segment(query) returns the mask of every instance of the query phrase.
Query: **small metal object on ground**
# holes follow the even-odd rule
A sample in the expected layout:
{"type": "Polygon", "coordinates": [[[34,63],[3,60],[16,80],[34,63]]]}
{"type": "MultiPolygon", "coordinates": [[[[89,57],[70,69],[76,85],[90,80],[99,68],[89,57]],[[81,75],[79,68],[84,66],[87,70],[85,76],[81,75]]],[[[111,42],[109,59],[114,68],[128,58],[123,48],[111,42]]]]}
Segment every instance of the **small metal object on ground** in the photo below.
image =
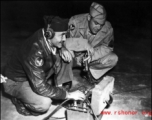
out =
{"type": "Polygon", "coordinates": [[[94,120],[92,115],[88,112],[89,113],[75,111],[69,110],[67,110],[67,120],[94,120]]]}

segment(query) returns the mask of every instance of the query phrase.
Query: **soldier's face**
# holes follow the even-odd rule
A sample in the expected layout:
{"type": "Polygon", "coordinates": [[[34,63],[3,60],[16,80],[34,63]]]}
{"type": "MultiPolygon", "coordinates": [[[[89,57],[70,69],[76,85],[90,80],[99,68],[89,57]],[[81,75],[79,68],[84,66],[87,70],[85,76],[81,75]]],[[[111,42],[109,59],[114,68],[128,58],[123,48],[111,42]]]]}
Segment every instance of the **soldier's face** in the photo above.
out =
{"type": "Polygon", "coordinates": [[[93,34],[97,34],[102,28],[104,24],[104,22],[100,22],[96,19],[95,18],[91,18],[89,21],[89,28],[92,33],[93,34]]]}
{"type": "Polygon", "coordinates": [[[66,39],[66,33],[68,32],[65,31],[63,32],[55,32],[55,36],[54,37],[51,41],[53,45],[54,46],[58,48],[61,48],[63,43],[66,39]]]}

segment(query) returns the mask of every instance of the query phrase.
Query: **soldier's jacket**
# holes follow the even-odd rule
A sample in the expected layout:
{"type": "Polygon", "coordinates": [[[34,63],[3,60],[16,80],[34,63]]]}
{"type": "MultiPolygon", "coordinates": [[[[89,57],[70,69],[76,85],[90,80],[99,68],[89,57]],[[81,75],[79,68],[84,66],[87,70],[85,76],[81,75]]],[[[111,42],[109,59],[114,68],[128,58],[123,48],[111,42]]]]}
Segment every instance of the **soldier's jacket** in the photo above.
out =
{"type": "MultiPolygon", "coordinates": [[[[69,51],[74,51],[78,53],[79,52],[81,53],[75,57],[83,57],[84,54],[81,54],[82,51],[86,51],[90,49],[92,46],[89,44],[87,39],[81,38],[68,38],[64,43],[65,48],[69,51]]],[[[92,57],[92,61],[96,60],[100,58],[101,58],[101,57],[106,55],[112,51],[110,48],[103,45],[100,46],[95,48],[96,51],[95,52],[93,56],[92,57]]]]}
{"type": "MultiPolygon", "coordinates": [[[[96,35],[92,35],[89,30],[88,25],[88,23],[87,18],[88,14],[89,13],[85,14],[76,15],[70,18],[69,23],[69,25],[70,37],[75,38],[82,38],[87,39],[89,44],[96,49],[95,50],[94,59],[97,59],[103,56],[103,54],[101,56],[101,51],[102,53],[107,54],[108,54],[110,50],[111,52],[113,49],[113,41],[114,43],[113,29],[111,25],[108,21],[106,21],[104,26],[103,27],[96,35]],[[109,49],[108,51],[106,50],[109,49]],[[104,50],[105,48],[105,52],[104,50]]],[[[79,40],[80,43],[78,44],[81,44],[81,41],[79,40]]]]}
{"type": "Polygon", "coordinates": [[[61,62],[60,60],[61,60],[59,56],[55,55],[51,52],[50,51],[47,45],[42,32],[42,29],[40,29],[34,33],[31,37],[27,39],[23,45],[18,49],[17,50],[8,63],[5,72],[5,76],[6,76],[10,79],[15,80],[13,81],[20,82],[29,81],[30,84],[34,92],[35,92],[40,95],[56,99],[64,99],[66,96],[66,91],[58,87],[53,86],[49,84],[47,80],[52,74],[57,73],[56,65],[57,66],[59,66],[61,62]]]}

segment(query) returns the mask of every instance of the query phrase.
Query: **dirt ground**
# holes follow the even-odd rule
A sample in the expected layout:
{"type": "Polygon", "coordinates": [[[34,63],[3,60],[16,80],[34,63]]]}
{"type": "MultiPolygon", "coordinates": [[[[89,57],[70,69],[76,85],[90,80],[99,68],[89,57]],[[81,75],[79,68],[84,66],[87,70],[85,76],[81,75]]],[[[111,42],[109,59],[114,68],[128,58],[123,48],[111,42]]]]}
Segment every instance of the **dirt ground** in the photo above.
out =
{"type": "MultiPolygon", "coordinates": [[[[113,76],[115,79],[113,95],[113,102],[109,108],[104,110],[106,111],[103,116],[102,120],[150,120],[152,112],[151,107],[151,13],[148,14],[149,17],[142,20],[142,25],[137,25],[133,26],[129,21],[123,21],[123,17],[117,21],[115,20],[112,25],[114,29],[115,41],[115,45],[114,52],[118,55],[119,59],[117,66],[108,72],[106,75],[113,76]],[[126,114],[129,110],[132,114],[126,114]]],[[[13,52],[14,49],[20,45],[22,41],[23,41],[33,33],[37,28],[37,24],[32,21],[18,21],[3,20],[1,23],[1,73],[3,68],[13,52]],[[21,24],[21,27],[16,27],[16,23],[21,24]],[[30,28],[31,25],[34,28],[30,28]]],[[[55,107],[54,105],[45,115],[35,117],[26,117],[19,114],[17,112],[10,100],[1,94],[1,120],[42,120],[42,118],[51,112],[55,107]]],[[[64,116],[64,109],[62,109],[54,116],[60,117],[64,116]]],[[[2,89],[0,93],[3,93],[2,89]]],[[[77,74],[77,72],[74,73],[77,74]]]]}

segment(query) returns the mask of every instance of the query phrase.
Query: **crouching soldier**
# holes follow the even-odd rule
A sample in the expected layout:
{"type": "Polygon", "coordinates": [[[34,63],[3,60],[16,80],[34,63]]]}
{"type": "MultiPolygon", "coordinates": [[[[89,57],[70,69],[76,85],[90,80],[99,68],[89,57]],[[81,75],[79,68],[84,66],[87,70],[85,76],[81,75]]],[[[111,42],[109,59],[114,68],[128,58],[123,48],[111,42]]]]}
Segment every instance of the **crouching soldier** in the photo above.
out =
{"type": "Polygon", "coordinates": [[[56,79],[59,74],[63,78],[62,83],[65,79],[66,81],[71,80],[69,69],[62,65],[63,62],[58,53],[58,50],[61,49],[63,43],[66,39],[66,34],[68,27],[68,21],[57,17],[52,18],[48,16],[44,17],[45,23],[45,27],[38,30],[22,44],[12,56],[8,62],[6,67],[4,76],[8,78],[4,84],[4,91],[11,96],[12,101],[15,105],[19,113],[25,115],[39,115],[47,112],[50,107],[53,100],[62,100],[72,98],[76,100],[82,100],[86,97],[83,93],[77,90],[73,92],[68,92],[63,88],[53,84],[52,78],[50,82],[50,78],[54,73],[56,79]]]}

